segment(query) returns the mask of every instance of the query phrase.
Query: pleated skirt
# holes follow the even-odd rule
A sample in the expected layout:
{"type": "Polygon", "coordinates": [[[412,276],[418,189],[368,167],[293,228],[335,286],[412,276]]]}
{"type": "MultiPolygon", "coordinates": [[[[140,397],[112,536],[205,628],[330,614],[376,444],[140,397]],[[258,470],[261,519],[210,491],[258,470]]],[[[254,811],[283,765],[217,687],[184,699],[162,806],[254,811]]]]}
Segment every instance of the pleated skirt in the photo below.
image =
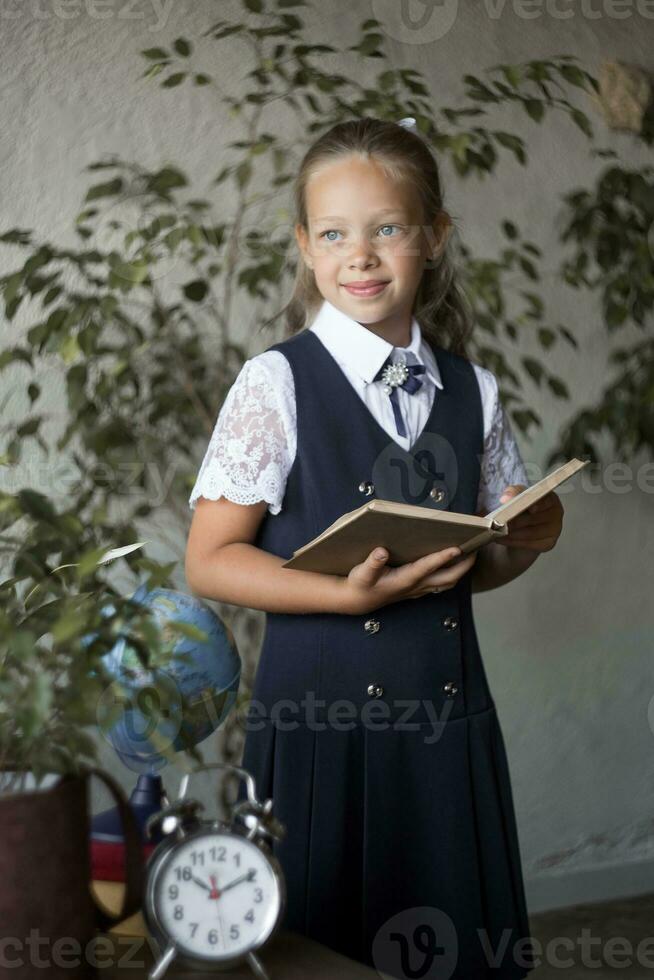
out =
{"type": "Polygon", "coordinates": [[[287,904],[282,927],[307,936],[390,977],[452,978],[459,980],[525,977],[534,966],[509,770],[503,736],[494,704],[485,710],[445,722],[436,730],[428,722],[403,731],[389,724],[350,722],[350,731],[328,724],[284,723],[261,717],[247,732],[242,765],[255,777],[258,796],[273,799],[275,815],[285,826],[287,835],[273,846],[286,878],[287,904]]]}

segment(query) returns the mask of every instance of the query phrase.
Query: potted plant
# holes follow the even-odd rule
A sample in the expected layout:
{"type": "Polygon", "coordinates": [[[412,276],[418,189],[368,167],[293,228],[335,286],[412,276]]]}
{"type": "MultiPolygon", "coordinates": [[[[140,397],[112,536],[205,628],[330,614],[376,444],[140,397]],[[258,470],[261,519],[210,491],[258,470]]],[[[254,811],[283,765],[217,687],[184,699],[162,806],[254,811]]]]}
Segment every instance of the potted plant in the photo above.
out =
{"type": "MultiPolygon", "coordinates": [[[[0,492],[0,519],[3,559],[11,558],[10,574],[0,583],[0,857],[0,915],[4,936],[12,938],[11,977],[34,977],[34,934],[46,944],[38,950],[42,961],[47,958],[50,977],[89,977],[91,968],[87,954],[96,930],[135,912],[140,906],[143,867],[140,834],[122,790],[109,774],[97,766],[96,720],[99,701],[108,684],[116,684],[116,676],[108,673],[102,660],[120,636],[126,638],[157,684],[158,669],[168,660],[169,644],[146,610],[122,595],[108,579],[108,563],[138,550],[143,542],[112,549],[94,547],[94,529],[70,511],[58,514],[46,497],[27,489],[13,495],[0,492]],[[95,902],[90,889],[88,777],[95,774],[111,792],[119,812],[125,837],[125,888],[123,905],[117,916],[111,916],[95,902]],[[76,951],[80,966],[71,965],[70,957],[76,951]]],[[[166,581],[170,568],[141,557],[136,564],[148,573],[147,588],[166,581]]],[[[170,696],[169,684],[160,684],[159,710],[165,712],[170,696]]]]}

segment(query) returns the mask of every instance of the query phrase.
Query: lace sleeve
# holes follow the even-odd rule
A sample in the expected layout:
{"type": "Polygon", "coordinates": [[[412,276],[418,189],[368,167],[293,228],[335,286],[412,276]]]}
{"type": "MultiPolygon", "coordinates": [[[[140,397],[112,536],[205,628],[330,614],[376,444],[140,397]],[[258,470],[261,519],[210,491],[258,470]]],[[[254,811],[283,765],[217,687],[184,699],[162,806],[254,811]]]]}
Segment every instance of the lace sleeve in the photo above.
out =
{"type": "Polygon", "coordinates": [[[284,355],[277,351],[266,351],[246,361],[229,391],[221,408],[194,486],[188,504],[192,510],[199,495],[214,501],[223,496],[239,504],[251,504],[264,500],[268,502],[270,514],[278,514],[284,497],[287,477],[296,451],[295,399],[292,372],[284,355]]]}
{"type": "Polygon", "coordinates": [[[530,485],[509,418],[499,398],[497,379],[491,371],[483,368],[483,381],[480,377],[483,395],[485,420],[484,454],[482,459],[477,507],[478,511],[490,512],[498,506],[503,490],[510,484],[530,485]]]}

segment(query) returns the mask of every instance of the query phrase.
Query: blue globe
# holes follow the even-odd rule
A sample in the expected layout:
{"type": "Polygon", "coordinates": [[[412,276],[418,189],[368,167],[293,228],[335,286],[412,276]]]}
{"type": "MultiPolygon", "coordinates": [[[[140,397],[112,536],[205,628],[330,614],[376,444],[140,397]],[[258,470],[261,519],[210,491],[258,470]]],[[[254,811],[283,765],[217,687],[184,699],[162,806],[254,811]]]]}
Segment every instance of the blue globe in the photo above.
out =
{"type": "Polygon", "coordinates": [[[133,600],[150,609],[164,636],[175,641],[171,658],[163,668],[145,669],[134,650],[123,636],[103,659],[103,664],[115,681],[103,694],[98,703],[97,718],[100,729],[128,768],[141,773],[155,773],[170,762],[161,749],[179,751],[203,741],[223,723],[235,703],[240,680],[241,662],[232,632],[206,604],[197,598],[175,590],[156,588],[149,592],[142,586],[133,594],[133,600]],[[206,638],[202,640],[182,635],[169,629],[172,622],[185,624],[201,630],[206,638]],[[165,703],[161,698],[162,689],[165,693],[165,703]]]}

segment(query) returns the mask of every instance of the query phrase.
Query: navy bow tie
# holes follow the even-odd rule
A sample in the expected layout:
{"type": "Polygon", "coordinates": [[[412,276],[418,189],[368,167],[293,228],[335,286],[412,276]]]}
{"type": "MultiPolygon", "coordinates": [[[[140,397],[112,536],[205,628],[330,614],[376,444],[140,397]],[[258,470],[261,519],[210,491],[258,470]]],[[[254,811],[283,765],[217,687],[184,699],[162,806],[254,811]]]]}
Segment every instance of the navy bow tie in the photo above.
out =
{"type": "Polygon", "coordinates": [[[400,436],[406,436],[407,432],[400,412],[397,388],[401,387],[410,394],[414,394],[424,383],[415,376],[426,372],[426,366],[419,364],[406,364],[404,357],[394,364],[390,354],[373,379],[375,381],[381,380],[385,383],[384,391],[389,394],[395,420],[397,431],[400,436]]]}

